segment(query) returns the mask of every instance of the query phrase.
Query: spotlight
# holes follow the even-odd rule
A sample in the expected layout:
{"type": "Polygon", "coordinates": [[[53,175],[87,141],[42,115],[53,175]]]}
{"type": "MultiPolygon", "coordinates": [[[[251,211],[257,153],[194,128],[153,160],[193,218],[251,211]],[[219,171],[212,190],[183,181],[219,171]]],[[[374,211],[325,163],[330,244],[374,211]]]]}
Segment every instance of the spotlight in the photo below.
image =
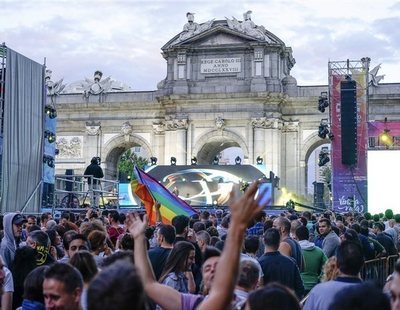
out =
{"type": "Polygon", "coordinates": [[[326,139],[326,137],[329,133],[329,131],[327,121],[326,119],[322,119],[319,126],[318,132],[318,136],[323,139],[326,139]]]}
{"type": "Polygon", "coordinates": [[[263,158],[259,156],[258,156],[256,160],[257,165],[262,165],[263,163],[263,158]]]}
{"type": "Polygon", "coordinates": [[[45,108],[45,112],[47,116],[51,119],[53,119],[57,117],[57,113],[55,108],[50,105],[46,105],[45,108]]]}
{"type": "Polygon", "coordinates": [[[54,143],[56,139],[56,137],[54,133],[48,130],[45,130],[44,134],[44,138],[48,140],[49,143],[54,143]]]}
{"type": "Polygon", "coordinates": [[[242,159],[241,160],[240,156],[237,156],[235,159],[235,164],[237,165],[241,165],[242,159]]]}
{"type": "Polygon", "coordinates": [[[43,158],[43,163],[46,163],[50,168],[54,168],[55,166],[54,162],[54,158],[53,157],[48,155],[44,155],[43,158]]]}
{"type": "Polygon", "coordinates": [[[157,158],[155,157],[150,157],[151,165],[152,166],[156,165],[157,163],[157,158]]]}
{"type": "Polygon", "coordinates": [[[327,92],[321,92],[321,93],[318,100],[318,110],[323,113],[325,112],[325,108],[329,107],[328,94],[327,92]]]}
{"type": "Polygon", "coordinates": [[[330,160],[330,159],[327,152],[325,151],[321,151],[319,155],[319,159],[318,166],[322,167],[323,166],[329,162],[330,160]]]}
{"type": "Polygon", "coordinates": [[[217,156],[215,156],[213,160],[213,165],[218,165],[219,163],[219,157],[217,156]]]}
{"type": "Polygon", "coordinates": [[[197,165],[197,159],[194,155],[194,157],[192,157],[191,162],[192,165],[197,165]]]}
{"type": "Polygon", "coordinates": [[[176,161],[177,161],[175,157],[171,157],[170,160],[170,162],[171,166],[175,166],[176,165],[176,161]]]}
{"type": "Polygon", "coordinates": [[[334,136],[332,132],[329,132],[328,137],[332,142],[334,140],[334,136]]]}
{"type": "Polygon", "coordinates": [[[379,140],[384,146],[389,147],[393,145],[393,137],[389,134],[390,130],[388,129],[384,129],[384,132],[379,135],[379,140]]]}

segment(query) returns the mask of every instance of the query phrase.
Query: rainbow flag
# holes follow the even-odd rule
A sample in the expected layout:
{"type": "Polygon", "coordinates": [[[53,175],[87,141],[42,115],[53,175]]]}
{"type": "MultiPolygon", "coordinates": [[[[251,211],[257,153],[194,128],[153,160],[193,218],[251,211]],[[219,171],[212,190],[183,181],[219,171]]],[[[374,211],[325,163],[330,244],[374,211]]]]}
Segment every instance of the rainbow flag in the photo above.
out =
{"type": "Polygon", "coordinates": [[[136,166],[135,165],[134,171],[138,181],[131,181],[132,191],[141,199],[144,204],[149,220],[150,225],[154,225],[156,221],[156,214],[154,207],[155,201],[157,201],[161,204],[160,211],[162,218],[163,224],[170,224],[173,218],[178,215],[185,215],[189,217],[198,212],[191,207],[191,206],[181,199],[173,194],[154,178],[136,166]]]}

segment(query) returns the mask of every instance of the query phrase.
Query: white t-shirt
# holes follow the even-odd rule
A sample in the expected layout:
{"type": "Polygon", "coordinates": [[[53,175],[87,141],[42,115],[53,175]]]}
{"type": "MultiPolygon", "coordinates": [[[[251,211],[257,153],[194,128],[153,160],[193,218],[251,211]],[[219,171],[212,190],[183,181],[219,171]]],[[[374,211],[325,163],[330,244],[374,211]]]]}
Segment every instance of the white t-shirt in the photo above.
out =
{"type": "Polygon", "coordinates": [[[3,287],[4,292],[14,292],[14,286],[12,274],[10,270],[5,266],[3,267],[4,269],[5,275],[5,279],[3,287]]]}

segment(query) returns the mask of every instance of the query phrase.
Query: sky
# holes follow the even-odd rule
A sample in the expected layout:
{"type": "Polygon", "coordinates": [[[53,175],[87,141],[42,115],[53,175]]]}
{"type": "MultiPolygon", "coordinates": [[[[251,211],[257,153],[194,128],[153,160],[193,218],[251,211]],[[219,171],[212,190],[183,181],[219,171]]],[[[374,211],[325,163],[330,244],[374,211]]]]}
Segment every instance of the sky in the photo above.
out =
{"type": "Polygon", "coordinates": [[[46,62],[47,67],[53,71],[52,81],[62,79],[67,84],[89,77],[93,78],[94,71],[101,70],[103,75],[128,84],[134,91],[156,90],[157,83],[166,77],[166,63],[161,54],[161,47],[182,30],[186,21],[186,12],[195,12],[195,22],[202,23],[212,19],[221,20],[234,17],[242,21],[244,11],[253,10],[252,19],[255,24],[262,25],[281,39],[287,46],[292,48],[296,63],[291,72],[300,85],[328,85],[328,61],[357,60],[367,56],[371,58],[371,68],[382,63],[379,74],[386,74],[382,83],[400,83],[400,0],[264,0],[243,1],[227,0],[182,1],[162,0],[151,1],[125,0],[115,1],[111,0],[0,0],[0,43],[5,42],[8,47],[40,63],[46,62]]]}

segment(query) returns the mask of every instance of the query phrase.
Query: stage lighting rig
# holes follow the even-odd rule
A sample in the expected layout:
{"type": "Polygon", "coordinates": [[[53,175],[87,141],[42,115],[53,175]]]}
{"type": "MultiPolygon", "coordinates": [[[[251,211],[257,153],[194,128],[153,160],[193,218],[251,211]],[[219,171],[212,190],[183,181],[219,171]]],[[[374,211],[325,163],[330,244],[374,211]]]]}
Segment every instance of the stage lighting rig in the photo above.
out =
{"type": "Polygon", "coordinates": [[[151,166],[153,166],[157,164],[157,158],[155,157],[150,157],[151,166]]]}
{"type": "Polygon", "coordinates": [[[329,162],[330,160],[329,156],[327,151],[321,151],[319,155],[319,159],[318,166],[322,167],[323,166],[329,162]]]}
{"type": "Polygon", "coordinates": [[[235,164],[237,165],[241,165],[242,159],[241,160],[240,156],[237,156],[235,159],[235,164]]]}
{"type": "Polygon", "coordinates": [[[44,134],[44,138],[48,140],[49,143],[54,143],[56,139],[56,137],[54,133],[48,130],[45,130],[44,134]]]}
{"type": "Polygon", "coordinates": [[[259,156],[256,158],[256,161],[257,165],[262,165],[263,163],[263,158],[259,156]]]}
{"type": "Polygon", "coordinates": [[[318,100],[318,110],[323,113],[325,112],[325,108],[329,107],[328,94],[327,92],[321,92],[321,93],[318,100]]]}
{"type": "Polygon", "coordinates": [[[197,165],[197,159],[194,155],[191,160],[191,165],[197,165]]]}
{"type": "Polygon", "coordinates": [[[217,156],[215,156],[213,160],[213,165],[218,165],[219,163],[219,157],[217,156]]]}
{"type": "Polygon", "coordinates": [[[323,139],[326,139],[327,136],[330,132],[328,126],[328,120],[326,119],[322,119],[319,126],[318,132],[318,136],[323,139]]]}

